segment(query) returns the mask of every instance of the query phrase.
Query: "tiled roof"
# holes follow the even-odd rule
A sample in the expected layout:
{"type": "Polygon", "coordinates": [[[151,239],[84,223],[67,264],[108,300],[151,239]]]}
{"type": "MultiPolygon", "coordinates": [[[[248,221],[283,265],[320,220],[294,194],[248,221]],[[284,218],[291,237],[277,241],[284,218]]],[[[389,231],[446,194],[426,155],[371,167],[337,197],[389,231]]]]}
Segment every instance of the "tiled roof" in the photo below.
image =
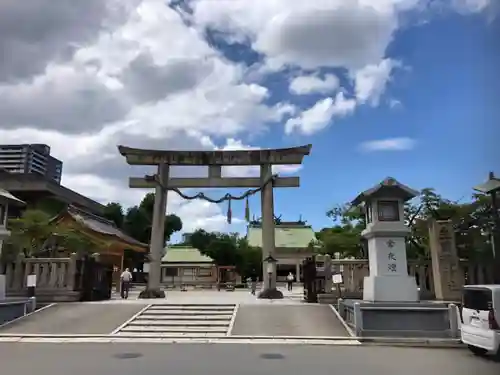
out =
{"type": "MultiPolygon", "coordinates": [[[[277,225],[275,228],[275,248],[307,248],[311,241],[316,241],[315,233],[311,226],[283,225],[277,225]]],[[[262,247],[262,228],[259,226],[248,226],[247,239],[250,246],[258,247],[262,247]]]]}
{"type": "Polygon", "coordinates": [[[26,203],[24,202],[13,195],[6,190],[0,188],[0,197],[2,197],[11,202],[16,204],[23,205],[26,203]]]}
{"type": "Polygon", "coordinates": [[[68,207],[67,213],[76,221],[85,226],[91,230],[105,235],[109,235],[117,237],[124,242],[133,245],[146,248],[148,247],[148,245],[138,241],[131,237],[126,234],[115,226],[113,222],[99,216],[95,215],[89,213],[72,206],[68,207]]]}
{"type": "Polygon", "coordinates": [[[213,259],[208,256],[201,254],[199,250],[195,248],[189,247],[179,247],[175,246],[166,248],[166,253],[162,259],[162,263],[214,263],[213,259]]]}

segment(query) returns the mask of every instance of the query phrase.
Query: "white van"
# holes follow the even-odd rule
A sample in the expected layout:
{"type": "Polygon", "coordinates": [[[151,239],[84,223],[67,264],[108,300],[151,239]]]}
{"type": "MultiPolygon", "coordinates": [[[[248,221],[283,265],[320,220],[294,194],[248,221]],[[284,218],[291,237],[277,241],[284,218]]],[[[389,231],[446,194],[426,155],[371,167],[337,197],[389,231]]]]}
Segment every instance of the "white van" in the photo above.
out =
{"type": "Polygon", "coordinates": [[[500,285],[468,285],[463,288],[461,323],[461,339],[475,355],[485,355],[489,353],[500,356],[500,285]]]}

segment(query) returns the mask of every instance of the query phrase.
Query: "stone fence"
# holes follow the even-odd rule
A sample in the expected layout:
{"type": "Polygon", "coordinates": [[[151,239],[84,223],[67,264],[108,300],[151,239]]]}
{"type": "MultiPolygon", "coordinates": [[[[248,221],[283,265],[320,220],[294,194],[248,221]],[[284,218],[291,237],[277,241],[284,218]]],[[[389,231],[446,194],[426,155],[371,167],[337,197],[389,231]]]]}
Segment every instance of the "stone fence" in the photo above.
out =
{"type": "MultiPolygon", "coordinates": [[[[332,259],[333,273],[341,273],[343,277],[343,283],[340,287],[340,292],[341,296],[338,296],[338,291],[334,293],[336,297],[352,299],[358,299],[362,298],[364,277],[369,275],[368,259],[356,259],[352,260],[342,259],[338,260],[332,259]]],[[[451,289],[456,290],[461,289],[463,285],[472,284],[490,284],[494,282],[493,275],[494,268],[493,264],[485,264],[470,262],[466,260],[460,260],[458,270],[458,274],[459,285],[450,285],[451,289]]],[[[420,261],[408,260],[408,274],[414,276],[420,291],[420,300],[432,300],[436,298],[434,278],[431,260],[420,261]]],[[[321,255],[317,260],[321,262],[321,255]]]]}
{"type": "Polygon", "coordinates": [[[77,273],[77,255],[73,254],[68,258],[27,258],[21,257],[15,262],[4,264],[0,264],[0,274],[6,275],[6,291],[8,296],[25,296],[27,289],[27,275],[36,275],[36,279],[37,283],[36,290],[37,301],[43,302],[66,301],[75,301],[79,299],[80,293],[77,289],[75,284],[77,273]]]}
{"type": "MultiPolygon", "coordinates": [[[[7,296],[26,296],[26,281],[28,275],[36,275],[37,283],[36,293],[38,301],[43,302],[66,301],[75,301],[79,299],[80,293],[76,284],[78,259],[76,253],[68,258],[19,258],[16,262],[0,265],[0,274],[5,274],[7,296]]],[[[334,273],[339,272],[343,274],[343,283],[340,287],[340,294],[336,290],[331,297],[349,299],[362,299],[364,277],[369,275],[368,260],[351,260],[343,259],[339,260],[331,259],[334,273]]],[[[466,284],[484,284],[493,283],[493,265],[476,263],[460,260],[458,270],[458,285],[451,285],[449,290],[459,291],[466,284]]],[[[408,264],[408,273],[416,278],[420,291],[420,300],[431,300],[436,299],[435,283],[431,260],[418,262],[410,260],[408,264]]],[[[445,300],[456,300],[456,294],[452,297],[437,298],[445,300]]],[[[318,256],[317,260],[321,262],[321,256],[318,256]]],[[[450,269],[454,267],[450,265],[450,269]]]]}

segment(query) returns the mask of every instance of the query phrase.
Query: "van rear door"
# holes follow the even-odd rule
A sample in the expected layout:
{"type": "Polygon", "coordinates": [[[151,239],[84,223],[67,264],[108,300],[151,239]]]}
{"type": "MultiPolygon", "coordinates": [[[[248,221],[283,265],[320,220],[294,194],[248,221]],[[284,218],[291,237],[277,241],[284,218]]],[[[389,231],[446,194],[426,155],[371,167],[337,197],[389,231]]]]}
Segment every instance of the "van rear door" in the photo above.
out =
{"type": "Polygon", "coordinates": [[[479,287],[466,287],[463,291],[463,308],[462,310],[463,324],[482,329],[488,330],[490,329],[489,322],[489,314],[493,309],[493,294],[491,289],[479,287]]]}

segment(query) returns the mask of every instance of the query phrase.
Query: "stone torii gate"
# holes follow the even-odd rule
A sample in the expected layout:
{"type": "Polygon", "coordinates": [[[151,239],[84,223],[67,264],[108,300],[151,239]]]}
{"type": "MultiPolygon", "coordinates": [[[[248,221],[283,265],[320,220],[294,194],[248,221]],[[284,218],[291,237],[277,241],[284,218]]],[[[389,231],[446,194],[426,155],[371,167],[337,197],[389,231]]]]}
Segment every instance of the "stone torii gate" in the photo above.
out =
{"type": "MultiPolygon", "coordinates": [[[[208,151],[172,151],[140,149],[121,146],[117,146],[119,151],[129,165],[152,165],[157,166],[157,174],[150,176],[129,178],[129,188],[146,188],[155,189],[155,197],[150,245],[150,262],[148,286],[141,294],[140,298],[164,298],[166,293],[160,288],[161,274],[161,254],[165,246],[164,240],[164,228],[167,200],[167,190],[173,190],[185,197],[179,190],[183,188],[257,188],[261,191],[263,266],[264,288],[259,298],[282,298],[282,294],[276,289],[276,270],[269,275],[267,271],[268,266],[264,260],[273,255],[275,250],[275,233],[273,199],[273,187],[300,187],[299,177],[278,177],[272,175],[272,165],[295,165],[302,164],[303,157],[310,154],[312,144],[298,147],[281,149],[247,150],[208,151]],[[208,166],[208,177],[173,178],[169,177],[170,166],[208,166]],[[223,166],[260,166],[260,177],[222,177],[221,172],[223,166]]],[[[197,197],[204,198],[203,194],[197,197]]]]}

